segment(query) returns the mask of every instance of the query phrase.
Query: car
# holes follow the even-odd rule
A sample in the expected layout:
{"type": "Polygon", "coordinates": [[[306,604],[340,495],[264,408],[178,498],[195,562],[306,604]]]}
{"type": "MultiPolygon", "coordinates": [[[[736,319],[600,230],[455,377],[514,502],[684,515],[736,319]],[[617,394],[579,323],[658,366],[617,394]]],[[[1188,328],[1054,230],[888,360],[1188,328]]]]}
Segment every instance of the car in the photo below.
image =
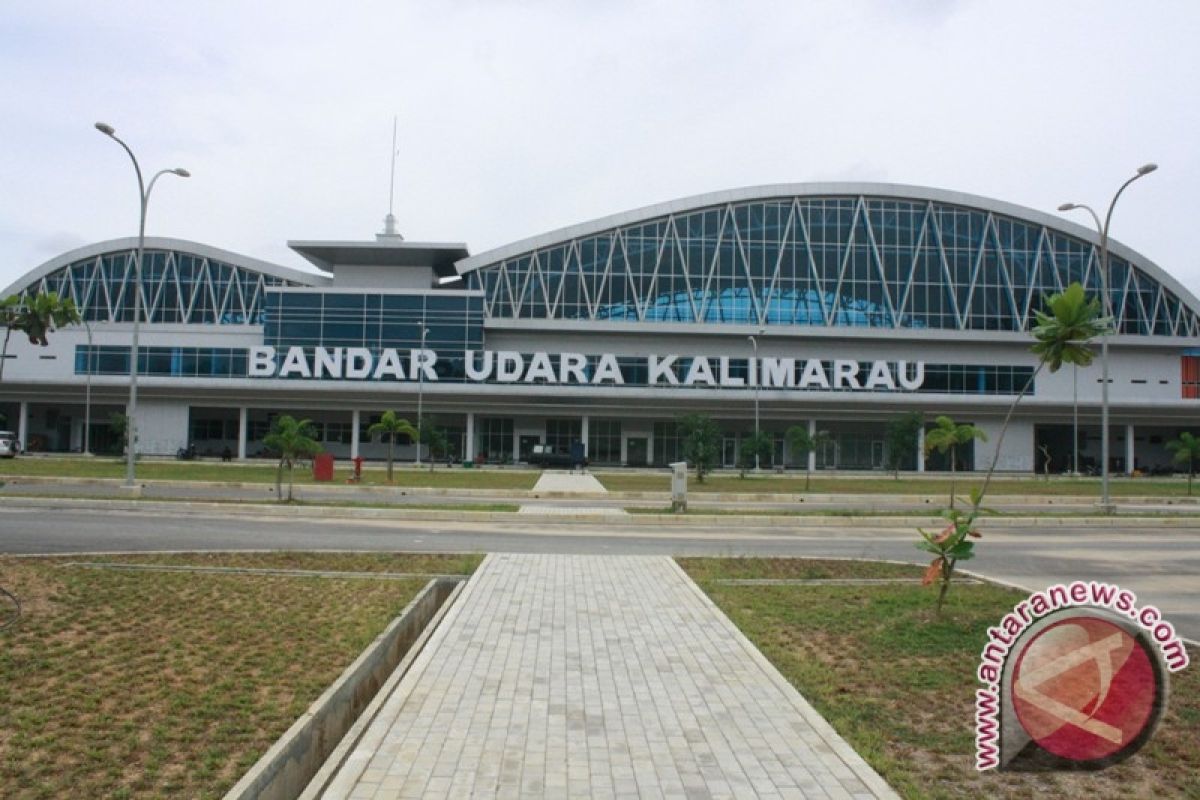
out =
{"type": "Polygon", "coordinates": [[[0,431],[0,457],[7,458],[13,458],[20,453],[21,449],[20,443],[17,439],[17,435],[13,432],[9,431],[0,431]]]}
{"type": "Polygon", "coordinates": [[[532,466],[538,466],[546,468],[557,467],[574,468],[578,466],[586,466],[588,462],[583,453],[582,444],[576,443],[571,447],[572,452],[566,452],[556,449],[553,445],[534,444],[526,462],[532,466]]]}

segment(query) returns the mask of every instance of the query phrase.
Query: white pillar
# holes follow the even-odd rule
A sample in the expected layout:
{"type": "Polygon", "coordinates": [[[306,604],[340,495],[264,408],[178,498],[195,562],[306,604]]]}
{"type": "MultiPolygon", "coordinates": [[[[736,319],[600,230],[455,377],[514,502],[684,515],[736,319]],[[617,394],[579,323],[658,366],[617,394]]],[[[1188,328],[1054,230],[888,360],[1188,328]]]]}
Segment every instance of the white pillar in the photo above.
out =
{"type": "Polygon", "coordinates": [[[350,458],[353,459],[359,456],[360,418],[360,410],[356,408],[351,410],[351,428],[352,426],[350,458]]]}
{"type": "Polygon", "coordinates": [[[653,424],[647,437],[647,443],[646,466],[651,466],[654,462],[654,443],[653,424]]]}
{"type": "Polygon", "coordinates": [[[620,439],[620,462],[622,466],[628,465],[628,457],[627,436],[623,430],[620,439]]]}
{"type": "Polygon", "coordinates": [[[464,458],[465,461],[474,461],[476,454],[476,448],[474,428],[475,420],[475,416],[473,412],[466,413],[466,427],[464,449],[465,447],[464,458]]]}
{"type": "Polygon", "coordinates": [[[512,450],[512,460],[514,464],[518,462],[520,458],[519,447],[519,441],[520,429],[516,418],[514,418],[513,423],[512,450]]]}
{"type": "MultiPolygon", "coordinates": [[[[814,471],[816,467],[817,454],[815,448],[807,452],[807,463],[806,467],[809,472],[814,471]]],[[[816,435],[816,419],[811,417],[808,421],[808,431],[810,439],[816,435]]]]}
{"type": "Polygon", "coordinates": [[[22,448],[28,448],[28,402],[22,400],[19,404],[17,438],[20,443],[22,448]]]}
{"type": "Polygon", "coordinates": [[[583,444],[585,457],[589,456],[589,416],[583,415],[581,422],[581,440],[583,444]]]}
{"type": "Polygon", "coordinates": [[[925,462],[925,428],[923,423],[918,429],[917,442],[917,452],[916,456],[917,462],[917,472],[921,473],[925,472],[926,467],[925,462]]]}
{"type": "Polygon", "coordinates": [[[247,456],[248,422],[248,407],[239,407],[237,457],[239,461],[245,460],[247,456]]]}
{"type": "Polygon", "coordinates": [[[1126,426],[1125,436],[1126,444],[1125,472],[1127,475],[1132,474],[1135,467],[1135,433],[1133,424],[1130,424],[1126,426]]]}

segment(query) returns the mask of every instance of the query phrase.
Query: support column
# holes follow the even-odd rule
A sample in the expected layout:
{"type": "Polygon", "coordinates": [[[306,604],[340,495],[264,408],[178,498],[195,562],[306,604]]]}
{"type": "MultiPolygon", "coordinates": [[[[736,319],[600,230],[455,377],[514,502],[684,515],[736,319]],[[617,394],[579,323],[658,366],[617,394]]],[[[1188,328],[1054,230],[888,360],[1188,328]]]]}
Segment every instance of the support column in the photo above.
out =
{"type": "Polygon", "coordinates": [[[360,424],[361,424],[360,415],[360,410],[356,408],[351,410],[351,425],[352,429],[351,442],[350,459],[358,458],[359,452],[360,424]]]}
{"type": "Polygon", "coordinates": [[[476,455],[476,447],[474,427],[475,425],[475,416],[473,412],[466,413],[466,427],[464,447],[464,460],[473,462],[476,455]]]}
{"type": "Polygon", "coordinates": [[[620,438],[620,463],[623,467],[628,465],[628,458],[627,435],[623,428],[620,438]]]}
{"type": "MultiPolygon", "coordinates": [[[[817,454],[815,448],[809,451],[806,458],[807,462],[806,468],[810,473],[816,469],[817,454]]],[[[816,435],[816,419],[811,417],[808,421],[808,431],[810,439],[816,435]]]]}
{"type": "Polygon", "coordinates": [[[647,437],[647,447],[646,466],[654,465],[654,455],[655,457],[654,442],[653,423],[651,423],[650,431],[647,437]]]}
{"type": "Polygon", "coordinates": [[[1128,424],[1125,430],[1126,446],[1125,469],[1125,474],[1131,475],[1135,467],[1135,433],[1133,424],[1128,424]]]}
{"type": "Polygon", "coordinates": [[[925,462],[925,429],[923,421],[918,431],[917,440],[917,452],[916,456],[917,472],[921,473],[925,472],[926,467],[925,462]]]}
{"type": "Polygon", "coordinates": [[[517,418],[514,418],[513,422],[512,449],[512,461],[515,465],[520,460],[519,441],[520,429],[517,422],[517,418]]]}
{"type": "Polygon", "coordinates": [[[244,461],[247,456],[248,422],[248,407],[239,407],[238,428],[237,457],[238,461],[244,461]]]}
{"type": "Polygon", "coordinates": [[[22,400],[19,404],[18,419],[17,436],[22,448],[28,448],[28,402],[22,400]]]}
{"type": "Polygon", "coordinates": [[[585,457],[589,456],[589,415],[583,415],[581,421],[581,440],[583,444],[585,457]]]}

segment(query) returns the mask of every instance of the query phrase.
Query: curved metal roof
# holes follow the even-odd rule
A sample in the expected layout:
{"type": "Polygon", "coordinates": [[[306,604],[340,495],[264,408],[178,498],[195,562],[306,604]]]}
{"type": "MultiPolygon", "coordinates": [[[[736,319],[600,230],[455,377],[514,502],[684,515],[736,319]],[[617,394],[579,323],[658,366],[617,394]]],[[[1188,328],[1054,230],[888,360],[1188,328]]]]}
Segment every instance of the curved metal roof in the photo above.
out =
{"type": "MultiPolygon", "coordinates": [[[[937,188],[899,184],[860,182],[813,182],[758,185],[689,196],[610,215],[527,238],[462,259],[454,264],[460,274],[465,274],[529,252],[579,238],[671,215],[738,202],[799,197],[867,197],[927,201],[991,212],[1053,229],[1098,246],[1099,234],[1094,230],[1049,213],[992,198],[937,188]]],[[[1195,313],[1200,314],[1200,300],[1172,276],[1145,256],[1110,238],[1109,247],[1111,253],[1127,261],[1156,280],[1180,299],[1195,313]]]]}
{"type": "MultiPolygon", "coordinates": [[[[317,287],[330,285],[332,280],[329,276],[297,270],[193,241],[164,237],[145,237],[145,248],[149,251],[176,251],[214,260],[295,283],[317,287]]],[[[93,243],[67,252],[53,258],[23,275],[3,290],[2,297],[20,292],[36,284],[42,279],[58,270],[80,261],[111,253],[126,252],[136,249],[138,241],[136,237],[127,237],[93,243]]]]}

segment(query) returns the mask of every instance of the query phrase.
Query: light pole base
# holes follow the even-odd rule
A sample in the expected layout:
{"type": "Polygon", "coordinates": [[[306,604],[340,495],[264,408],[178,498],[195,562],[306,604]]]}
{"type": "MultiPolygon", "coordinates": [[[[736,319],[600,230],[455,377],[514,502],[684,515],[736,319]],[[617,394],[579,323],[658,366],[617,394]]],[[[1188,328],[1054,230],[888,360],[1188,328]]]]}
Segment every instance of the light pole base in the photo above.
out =
{"type": "Polygon", "coordinates": [[[132,498],[139,498],[142,496],[143,486],[139,484],[130,485],[122,484],[119,488],[122,494],[132,498]]]}
{"type": "Polygon", "coordinates": [[[1116,512],[1116,504],[1110,503],[1096,502],[1096,509],[1101,513],[1107,515],[1114,515],[1116,512]]]}

